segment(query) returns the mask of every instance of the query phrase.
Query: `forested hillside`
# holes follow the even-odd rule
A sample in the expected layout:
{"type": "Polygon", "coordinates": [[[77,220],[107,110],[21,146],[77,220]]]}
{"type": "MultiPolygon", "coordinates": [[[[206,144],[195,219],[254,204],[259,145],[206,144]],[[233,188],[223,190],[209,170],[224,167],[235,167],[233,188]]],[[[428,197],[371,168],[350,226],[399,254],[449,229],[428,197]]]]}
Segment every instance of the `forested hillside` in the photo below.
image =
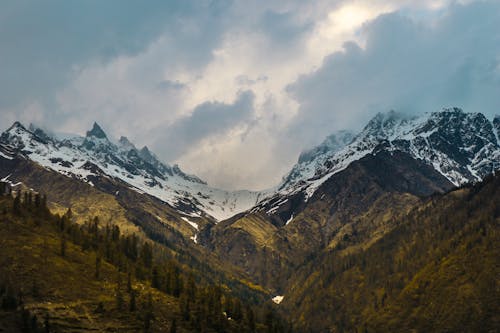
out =
{"type": "Polygon", "coordinates": [[[45,197],[29,192],[14,197],[0,197],[0,285],[0,331],[11,332],[59,332],[108,331],[131,332],[284,332],[287,325],[276,316],[271,306],[256,309],[252,307],[252,290],[248,291],[245,302],[231,294],[231,289],[223,278],[219,281],[208,280],[203,273],[179,263],[168,248],[141,241],[132,234],[126,235],[121,233],[119,227],[100,223],[98,216],[83,225],[73,224],[71,209],[62,216],[52,215],[45,205],[45,197]]]}
{"type": "Polygon", "coordinates": [[[490,176],[481,183],[452,191],[444,195],[436,195],[426,200],[397,222],[398,226],[368,248],[357,252],[347,251],[350,241],[347,237],[333,249],[328,250],[312,261],[296,275],[282,304],[290,313],[299,331],[324,332],[406,332],[414,330],[420,332],[494,332],[500,328],[500,258],[500,176],[490,176]]]}

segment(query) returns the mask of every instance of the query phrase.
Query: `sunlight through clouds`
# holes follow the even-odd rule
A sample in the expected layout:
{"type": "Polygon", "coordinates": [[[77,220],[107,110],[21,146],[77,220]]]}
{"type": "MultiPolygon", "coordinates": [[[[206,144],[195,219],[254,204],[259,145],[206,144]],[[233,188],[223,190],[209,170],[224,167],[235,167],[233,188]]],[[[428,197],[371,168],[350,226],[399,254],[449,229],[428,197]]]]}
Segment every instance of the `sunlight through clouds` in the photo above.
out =
{"type": "MultiPolygon", "coordinates": [[[[7,51],[0,59],[0,120],[6,124],[18,115],[26,122],[33,122],[65,132],[84,133],[94,121],[101,122],[115,139],[124,134],[139,145],[149,145],[166,162],[180,164],[183,169],[201,176],[215,186],[260,189],[276,184],[294,162],[301,151],[319,142],[332,131],[347,127],[355,127],[359,120],[379,111],[411,106],[412,112],[431,111],[454,102],[473,108],[492,107],[498,105],[498,97],[482,103],[473,91],[496,91],[499,67],[486,65],[498,62],[498,44],[494,42],[498,35],[498,1],[409,0],[267,1],[256,0],[255,3],[215,1],[201,3],[193,1],[144,8],[142,12],[135,8],[111,2],[97,14],[87,8],[81,9],[68,34],[37,34],[37,30],[64,31],[64,10],[79,10],[71,7],[33,7],[22,16],[2,19],[28,43],[21,47],[5,32],[0,31],[0,41],[7,51]],[[211,119],[209,130],[188,139],[179,130],[195,131],[200,111],[232,117],[230,121],[211,119]],[[31,19],[40,27],[31,34],[17,28],[18,23],[31,19]],[[252,93],[252,104],[241,104],[240,98],[244,92],[252,93]],[[489,17],[489,21],[477,22],[477,17],[489,17]],[[225,163],[233,165],[232,170],[221,166],[225,163]],[[458,84],[464,77],[469,81],[458,84]],[[463,51],[458,45],[469,47],[463,51]],[[254,177],[240,177],[252,173],[254,177]]],[[[11,3],[14,9],[21,4],[11,3]]]]}

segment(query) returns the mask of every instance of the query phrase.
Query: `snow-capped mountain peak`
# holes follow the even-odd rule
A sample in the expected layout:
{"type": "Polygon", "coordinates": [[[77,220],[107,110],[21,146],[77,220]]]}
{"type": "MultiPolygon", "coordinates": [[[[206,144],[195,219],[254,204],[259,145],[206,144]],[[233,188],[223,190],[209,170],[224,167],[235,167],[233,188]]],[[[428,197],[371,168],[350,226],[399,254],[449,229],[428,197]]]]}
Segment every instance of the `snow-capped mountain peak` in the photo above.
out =
{"type": "Polygon", "coordinates": [[[94,137],[100,139],[107,139],[107,135],[97,123],[98,122],[94,122],[93,127],[91,130],[87,131],[86,135],[87,139],[89,137],[94,137]]]}
{"type": "Polygon", "coordinates": [[[48,169],[54,170],[69,177],[77,178],[92,185],[101,177],[107,177],[124,182],[131,188],[139,192],[151,195],[175,207],[187,215],[198,216],[205,214],[212,216],[217,220],[222,220],[253,207],[262,196],[262,192],[242,191],[231,192],[210,187],[198,177],[184,173],[177,165],[171,166],[160,161],[158,157],[146,147],[139,150],[126,138],[122,137],[116,144],[110,141],[106,134],[98,124],[94,123],[93,128],[87,132],[85,137],[76,136],[68,139],[59,140],[48,136],[42,130],[32,126],[31,130],[26,129],[21,123],[16,122],[0,136],[0,157],[7,158],[18,156],[29,159],[48,169]]]}
{"type": "Polygon", "coordinates": [[[118,142],[118,145],[121,150],[128,151],[137,150],[134,144],[133,144],[129,141],[127,137],[123,136],[121,136],[118,142]]]}
{"type": "Polygon", "coordinates": [[[183,172],[178,165],[171,166],[162,162],[147,146],[139,149],[124,136],[116,143],[111,142],[97,122],[86,136],[60,140],[33,126],[27,129],[17,121],[0,136],[0,158],[12,158],[16,155],[29,159],[47,168],[92,184],[96,177],[107,177],[120,180],[136,191],[154,196],[175,207],[187,215],[196,216],[207,214],[218,220],[223,220],[258,205],[264,207],[268,201],[275,206],[285,202],[288,197],[297,193],[303,193],[306,200],[330,177],[348,167],[352,162],[380,151],[402,151],[431,166],[455,185],[477,181],[500,167],[500,115],[490,121],[482,113],[467,113],[457,108],[448,108],[440,111],[412,117],[396,112],[380,113],[373,117],[357,135],[347,131],[339,131],[329,136],[318,146],[302,153],[297,163],[279,185],[273,190],[257,192],[249,191],[229,191],[213,188],[197,177],[183,172]]]}
{"type": "Polygon", "coordinates": [[[331,157],[351,142],[354,138],[353,132],[342,130],[329,135],[320,145],[305,151],[300,154],[297,164],[292,169],[284,178],[282,183],[278,188],[287,190],[286,189],[292,186],[303,183],[306,180],[314,177],[318,169],[331,157]]]}
{"type": "Polygon", "coordinates": [[[330,135],[319,145],[311,149],[305,151],[300,154],[298,161],[299,164],[309,162],[313,160],[319,156],[326,153],[334,153],[341,149],[348,144],[354,139],[354,133],[350,131],[345,130],[341,130],[330,135]]]}
{"type": "MultiPolygon", "coordinates": [[[[334,174],[345,169],[353,162],[369,154],[375,154],[381,150],[404,152],[430,165],[455,185],[476,181],[500,167],[500,143],[499,138],[500,116],[496,116],[491,122],[482,113],[467,113],[458,108],[446,108],[440,111],[416,116],[410,116],[397,112],[379,113],[370,120],[360,133],[350,140],[349,135],[345,141],[340,140],[341,144],[329,145],[327,141],[338,142],[329,138],[319,146],[303,153],[298,162],[284,179],[276,194],[266,200],[270,202],[286,202],[275,197],[286,197],[299,192],[303,192],[307,201],[317,188],[334,174]]],[[[337,133],[331,137],[337,138],[337,133]]]]}

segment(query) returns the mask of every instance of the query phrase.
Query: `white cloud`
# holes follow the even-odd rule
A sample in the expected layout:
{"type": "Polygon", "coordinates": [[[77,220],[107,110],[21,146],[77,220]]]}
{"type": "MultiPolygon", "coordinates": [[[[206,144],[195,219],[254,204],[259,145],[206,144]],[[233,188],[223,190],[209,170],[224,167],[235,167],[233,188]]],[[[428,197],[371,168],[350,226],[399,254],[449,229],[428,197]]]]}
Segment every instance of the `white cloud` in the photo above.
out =
{"type": "MultiPolygon", "coordinates": [[[[183,168],[204,178],[211,184],[228,188],[263,188],[276,184],[294,162],[302,149],[320,141],[334,129],[360,126],[372,112],[412,105],[415,111],[455,100],[473,108],[495,107],[498,100],[494,95],[498,74],[498,52],[490,43],[499,31],[492,28],[499,16],[490,17],[494,22],[481,21],[482,12],[457,13],[458,2],[451,0],[340,0],[336,1],[260,0],[253,3],[216,1],[202,3],[186,1],[171,10],[167,7],[136,19],[129,27],[125,19],[106,20],[108,13],[97,19],[98,25],[106,28],[82,37],[84,56],[75,57],[79,45],[71,42],[72,52],[65,51],[63,43],[49,41],[52,47],[46,58],[57,59],[58,51],[65,60],[57,75],[59,84],[51,81],[44,90],[47,103],[37,97],[40,93],[29,84],[22,103],[0,107],[0,120],[10,122],[15,118],[42,123],[59,131],[83,133],[96,119],[115,136],[125,135],[140,145],[148,144],[168,162],[179,162],[183,168]],[[115,51],[101,55],[93,46],[104,48],[111,40],[115,51]],[[453,83],[466,76],[470,85],[453,83]],[[482,91],[491,99],[481,104],[482,91]],[[396,11],[401,15],[379,16],[396,11]],[[107,28],[111,35],[99,36],[107,28]],[[452,24],[455,20],[464,26],[452,24]]],[[[86,21],[75,23],[84,26],[86,21]]]]}

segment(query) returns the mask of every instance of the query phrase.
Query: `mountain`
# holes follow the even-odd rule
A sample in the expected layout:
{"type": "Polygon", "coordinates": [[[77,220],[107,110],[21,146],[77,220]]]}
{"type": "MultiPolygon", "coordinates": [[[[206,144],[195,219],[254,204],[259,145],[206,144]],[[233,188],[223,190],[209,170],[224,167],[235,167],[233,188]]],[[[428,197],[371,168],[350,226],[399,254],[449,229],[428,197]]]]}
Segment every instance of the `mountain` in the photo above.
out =
{"type": "Polygon", "coordinates": [[[17,122],[0,136],[0,152],[5,156],[21,155],[47,168],[92,184],[92,177],[107,177],[121,180],[137,192],[149,194],[167,203],[187,216],[196,217],[203,215],[211,217],[217,222],[253,208],[262,212],[286,211],[285,223],[298,208],[291,210],[282,206],[301,206],[300,201],[307,201],[328,178],[349,166],[352,162],[379,151],[401,151],[431,166],[456,186],[472,181],[478,181],[498,165],[500,158],[499,134],[500,128],[500,116],[491,121],[479,113],[466,113],[456,107],[416,117],[409,117],[392,111],[385,114],[377,114],[357,136],[348,131],[341,131],[330,136],[320,145],[301,154],[296,164],[275,190],[259,191],[226,191],[211,187],[196,176],[186,174],[177,165],[171,166],[162,162],[146,147],[139,149],[124,136],[116,144],[110,141],[103,129],[96,122],[84,137],[73,137],[69,139],[59,139],[32,125],[29,130],[17,122]]]}
{"type": "Polygon", "coordinates": [[[485,177],[484,181],[425,199],[400,218],[395,228],[364,248],[353,252],[348,245],[353,241],[347,237],[334,247],[320,252],[304,265],[295,270],[280,305],[292,317],[298,331],[315,332],[496,332],[500,326],[500,293],[498,277],[500,273],[500,260],[498,255],[500,238],[500,175],[485,177]]]}
{"type": "Polygon", "coordinates": [[[217,266],[208,266],[200,270],[198,265],[192,263],[188,266],[181,263],[178,256],[165,246],[140,239],[133,235],[123,233],[116,225],[100,225],[97,218],[83,226],[73,222],[70,212],[63,215],[52,215],[37,195],[33,197],[27,194],[24,201],[20,197],[0,196],[1,233],[0,270],[0,331],[12,333],[67,332],[228,332],[268,332],[274,326],[273,332],[286,332],[275,327],[284,325],[268,306],[253,306],[257,301],[263,304],[261,291],[251,289],[240,282],[242,294],[238,295],[234,277],[226,278],[219,267],[216,274],[210,272],[217,266]]]}
{"type": "Polygon", "coordinates": [[[169,204],[187,216],[193,217],[208,216],[218,221],[229,217],[254,206],[264,194],[260,192],[244,191],[237,191],[231,192],[213,188],[197,177],[183,172],[177,165],[171,166],[162,162],[146,147],[138,149],[123,136],[117,144],[110,141],[106,134],[98,124],[94,123],[93,128],[87,132],[85,137],[76,137],[60,140],[33,126],[28,130],[21,124],[17,122],[0,136],[0,152],[2,157],[11,158],[17,155],[35,162],[47,169],[56,171],[64,175],[78,179],[93,185],[96,177],[120,180],[130,188],[140,193],[145,193],[157,198],[169,204]]]}
{"type": "Polygon", "coordinates": [[[276,193],[267,197],[259,203],[260,210],[277,211],[288,199],[299,194],[307,201],[317,189],[333,175],[347,168],[352,162],[379,151],[401,151],[431,166],[456,186],[462,185],[468,182],[477,182],[500,166],[500,142],[498,133],[500,129],[500,117],[496,116],[492,122],[480,113],[467,113],[458,108],[448,108],[437,112],[427,113],[417,117],[411,117],[392,111],[384,114],[380,113],[370,120],[361,132],[354,137],[348,132],[340,132],[329,137],[324,143],[308,152],[303,153],[297,163],[279,186],[276,193]]]}
{"type": "Polygon", "coordinates": [[[252,209],[207,229],[201,236],[202,242],[207,244],[223,258],[243,269],[261,284],[271,289],[282,290],[297,268],[326,248],[334,248],[341,244],[355,250],[365,248],[395,227],[399,218],[403,216],[424,198],[437,193],[445,193],[460,184],[479,181],[497,168],[500,160],[500,146],[493,128],[498,121],[491,122],[481,114],[467,113],[455,108],[411,118],[394,112],[376,115],[355,138],[347,133],[334,134],[318,147],[303,154],[297,163],[275,193],[262,200],[252,209]]]}
{"type": "MultiPolygon", "coordinates": [[[[241,303],[221,295],[222,291],[256,305],[257,331],[287,331],[274,314],[278,313],[292,320],[295,332],[365,331],[494,331],[498,326],[498,273],[499,177],[494,175],[500,160],[500,116],[490,121],[483,115],[452,108],[411,118],[393,111],[375,116],[357,135],[343,130],[329,136],[320,145],[302,153],[294,167],[274,190],[259,192],[231,192],[211,188],[199,178],[162,162],[148,147],[138,148],[124,136],[114,143],[97,123],[83,136],[60,138],[43,129],[16,123],[0,136],[0,174],[2,186],[10,183],[17,198],[0,197],[0,214],[4,215],[0,279],[0,302],[12,296],[12,289],[28,291],[26,300],[28,315],[49,313],[63,331],[82,327],[119,329],[120,319],[137,329],[143,318],[119,313],[114,303],[120,284],[112,278],[127,270],[141,281],[140,289],[157,295],[154,302],[164,309],[154,324],[166,329],[175,317],[181,331],[199,331],[210,322],[213,326],[206,331],[223,331],[222,327],[251,332],[249,315],[241,316],[241,303]],[[202,291],[194,302],[161,296],[154,290],[172,292],[172,275],[182,271],[183,282],[194,276],[202,291]],[[42,192],[54,216],[45,211],[39,216],[31,198],[42,192]],[[92,279],[98,255],[106,259],[102,282],[92,279]],[[142,248],[149,240],[156,257],[145,269],[142,248]],[[66,236],[71,255],[65,258],[57,257],[66,236]],[[107,315],[92,312],[102,298],[107,315]],[[116,240],[110,230],[116,226],[124,233],[116,240]],[[49,265],[40,264],[48,247],[49,265]],[[73,282],[84,273],[83,284],[73,282]],[[60,294],[51,292],[60,283],[60,294]],[[43,282],[36,286],[31,276],[43,282]],[[66,275],[73,285],[61,280],[66,275]],[[234,310],[235,320],[227,318],[234,310]]],[[[0,329],[9,330],[13,317],[0,311],[0,329]]]]}
{"type": "Polygon", "coordinates": [[[351,239],[353,247],[362,247],[370,243],[393,228],[398,217],[419,203],[422,197],[445,192],[453,188],[453,184],[430,166],[421,161],[415,160],[407,153],[382,151],[376,154],[371,154],[351,163],[347,168],[333,175],[321,185],[306,202],[301,192],[288,197],[278,210],[270,211],[263,206],[258,206],[246,213],[208,227],[210,233],[206,235],[202,234],[202,243],[208,243],[216,254],[233,264],[242,268],[261,284],[272,290],[283,290],[296,269],[325,249],[336,247],[340,240],[351,239]],[[293,215],[289,219],[290,209],[293,215]]]}

